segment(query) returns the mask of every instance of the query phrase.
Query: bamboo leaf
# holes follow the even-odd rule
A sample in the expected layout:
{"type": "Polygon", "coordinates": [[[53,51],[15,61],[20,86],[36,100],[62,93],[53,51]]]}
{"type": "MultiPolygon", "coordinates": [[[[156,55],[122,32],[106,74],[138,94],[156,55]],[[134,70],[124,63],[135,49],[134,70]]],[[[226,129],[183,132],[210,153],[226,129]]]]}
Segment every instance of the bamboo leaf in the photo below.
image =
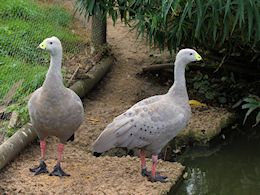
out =
{"type": "MultiPolygon", "coordinates": [[[[260,104],[259,103],[255,98],[249,97],[242,99],[246,102],[254,104],[260,104]]],[[[260,106],[260,105],[259,105],[259,106],[260,106]]]]}
{"type": "Polygon", "coordinates": [[[245,14],[244,11],[244,0],[240,0],[238,1],[238,5],[239,19],[239,25],[241,29],[243,23],[245,22],[244,15],[245,14]]]}
{"type": "Polygon", "coordinates": [[[249,109],[245,115],[244,119],[243,124],[244,125],[248,117],[257,107],[253,107],[249,109]]]}
{"type": "Polygon", "coordinates": [[[248,103],[242,105],[242,109],[248,109],[249,107],[249,109],[253,108],[257,108],[258,106],[259,105],[248,103]]]}
{"type": "Polygon", "coordinates": [[[258,42],[260,39],[260,12],[259,14],[260,10],[260,3],[258,0],[258,5],[257,3],[255,7],[254,5],[254,9],[255,17],[254,17],[256,21],[256,34],[255,32],[256,36],[256,40],[254,41],[258,42]]]}
{"type": "Polygon", "coordinates": [[[227,0],[227,3],[225,5],[225,9],[224,20],[225,20],[227,16],[229,11],[230,11],[231,0],[227,0]]]}
{"type": "Polygon", "coordinates": [[[247,40],[250,41],[252,33],[253,25],[253,19],[252,6],[251,8],[252,4],[251,2],[250,6],[247,7],[247,14],[248,18],[247,16],[248,26],[248,33],[247,40]]]}
{"type": "Polygon", "coordinates": [[[260,121],[260,111],[259,111],[256,117],[256,122],[253,126],[253,127],[257,126],[260,121]]]}

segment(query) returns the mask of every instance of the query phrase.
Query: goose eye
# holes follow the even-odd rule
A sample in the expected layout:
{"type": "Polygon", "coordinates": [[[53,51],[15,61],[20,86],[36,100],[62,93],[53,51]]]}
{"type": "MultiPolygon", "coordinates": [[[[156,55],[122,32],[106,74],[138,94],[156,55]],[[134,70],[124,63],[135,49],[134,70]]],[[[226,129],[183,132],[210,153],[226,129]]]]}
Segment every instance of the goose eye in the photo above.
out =
{"type": "Polygon", "coordinates": [[[189,54],[192,55],[192,53],[189,54]]]}
{"type": "Polygon", "coordinates": [[[53,43],[54,42],[50,42],[51,46],[53,43]]]}

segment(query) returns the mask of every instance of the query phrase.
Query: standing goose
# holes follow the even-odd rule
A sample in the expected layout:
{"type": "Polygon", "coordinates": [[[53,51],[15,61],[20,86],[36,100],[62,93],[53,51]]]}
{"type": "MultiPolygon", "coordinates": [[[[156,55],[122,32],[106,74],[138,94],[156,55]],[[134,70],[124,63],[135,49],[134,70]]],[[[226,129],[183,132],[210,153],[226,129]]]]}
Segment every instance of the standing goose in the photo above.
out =
{"type": "Polygon", "coordinates": [[[93,153],[101,153],[115,147],[125,147],[129,149],[136,148],[140,148],[141,173],[143,176],[147,176],[151,181],[156,181],[165,182],[166,177],[156,173],[156,167],[158,159],[158,155],[163,147],[179,133],[187,124],[191,116],[191,111],[186,87],[185,74],[185,67],[188,63],[202,60],[201,56],[193,49],[183,49],[178,52],[176,57],[174,71],[174,83],[167,93],[163,95],[152,96],[137,103],[125,112],[114,119],[113,122],[108,125],[93,144],[93,153]],[[145,150],[152,152],[152,172],[146,170],[145,150]]]}
{"type": "Polygon", "coordinates": [[[28,103],[29,113],[32,125],[36,132],[40,140],[41,157],[40,164],[38,167],[30,169],[35,175],[48,172],[45,162],[46,143],[45,139],[49,136],[55,136],[59,138],[60,142],[58,145],[58,158],[57,163],[50,175],[59,176],[70,176],[61,169],[60,163],[62,159],[65,141],[74,140],[74,133],[79,127],[83,120],[84,115],[82,102],[76,93],[64,86],[61,72],[62,52],[62,46],[60,40],[55,37],[51,37],[44,40],[38,47],[49,52],[51,56],[50,65],[44,82],[42,86],[34,92],[28,103]]]}

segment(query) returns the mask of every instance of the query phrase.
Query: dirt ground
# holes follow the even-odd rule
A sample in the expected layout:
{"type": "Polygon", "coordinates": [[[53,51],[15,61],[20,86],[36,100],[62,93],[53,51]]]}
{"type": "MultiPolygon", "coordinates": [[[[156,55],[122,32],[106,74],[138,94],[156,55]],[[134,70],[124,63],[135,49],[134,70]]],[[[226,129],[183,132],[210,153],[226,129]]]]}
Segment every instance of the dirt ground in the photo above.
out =
{"type": "MultiPolygon", "coordinates": [[[[33,176],[29,171],[30,168],[38,164],[40,152],[38,143],[34,143],[30,146],[17,158],[0,173],[0,194],[106,194],[159,194],[167,192],[170,188],[182,174],[184,167],[178,163],[174,163],[159,161],[158,170],[164,175],[169,176],[169,182],[165,183],[152,183],[140,175],[140,167],[138,158],[126,156],[121,158],[108,156],[96,158],[91,155],[90,150],[93,142],[104,128],[112,119],[142,98],[153,95],[163,93],[169,88],[160,86],[136,75],[140,72],[142,64],[151,62],[150,52],[143,42],[136,41],[135,32],[130,32],[123,24],[119,23],[114,28],[111,21],[108,22],[108,41],[112,47],[112,51],[117,60],[108,74],[98,85],[84,100],[85,114],[85,120],[76,134],[75,141],[67,144],[65,148],[65,153],[62,167],[72,176],[64,178],[52,177],[45,175],[33,176]]],[[[56,162],[56,148],[58,140],[50,137],[47,141],[47,158],[46,162],[50,172],[56,162]]],[[[150,168],[151,162],[149,161],[148,167],[150,168]]],[[[84,25],[81,30],[85,30],[84,25]]]]}

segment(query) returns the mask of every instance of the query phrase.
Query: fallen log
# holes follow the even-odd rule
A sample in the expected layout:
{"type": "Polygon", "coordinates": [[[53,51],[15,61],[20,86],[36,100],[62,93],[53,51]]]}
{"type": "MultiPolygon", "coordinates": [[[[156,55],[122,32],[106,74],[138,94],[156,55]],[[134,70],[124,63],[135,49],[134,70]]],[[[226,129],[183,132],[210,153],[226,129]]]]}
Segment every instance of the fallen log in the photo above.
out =
{"type": "MultiPolygon", "coordinates": [[[[0,170],[16,157],[24,148],[34,140],[37,136],[35,132],[30,125],[29,123],[22,128],[20,129],[12,136],[2,144],[0,146],[0,170]]],[[[110,57],[107,57],[102,60],[97,64],[90,69],[91,70],[87,73],[88,77],[88,78],[84,80],[80,80],[74,83],[70,88],[82,98],[97,84],[108,71],[109,69],[112,65],[113,64],[114,58],[110,57]]]]}
{"type": "Polygon", "coordinates": [[[25,127],[24,127],[19,130],[12,136],[2,144],[1,143],[0,150],[0,169],[1,169],[12,160],[16,157],[16,155],[22,151],[25,147],[35,139],[37,135],[36,135],[35,131],[33,131],[31,126],[29,125],[25,125],[25,127]]]}
{"type": "Polygon", "coordinates": [[[94,66],[87,72],[88,73],[85,75],[89,77],[83,80],[80,80],[73,84],[70,88],[71,89],[77,93],[81,98],[85,96],[85,94],[89,92],[95,85],[106,73],[109,69],[114,60],[112,57],[109,57],[105,58],[99,63],[94,66]]]}

